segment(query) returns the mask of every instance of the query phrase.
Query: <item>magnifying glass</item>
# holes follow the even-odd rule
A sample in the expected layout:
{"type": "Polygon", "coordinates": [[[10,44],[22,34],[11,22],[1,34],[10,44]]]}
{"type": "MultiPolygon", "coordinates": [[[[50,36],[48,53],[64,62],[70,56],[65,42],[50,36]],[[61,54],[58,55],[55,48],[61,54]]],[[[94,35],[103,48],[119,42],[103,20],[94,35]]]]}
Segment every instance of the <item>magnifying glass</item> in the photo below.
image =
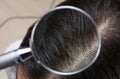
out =
{"type": "Polygon", "coordinates": [[[34,57],[38,64],[39,65],[43,66],[46,69],[56,74],[63,75],[70,75],[79,73],[90,67],[96,60],[98,58],[101,46],[101,42],[100,35],[97,30],[95,21],[92,19],[90,15],[81,9],[73,6],[59,6],[57,7],[52,9],[42,16],[36,23],[33,28],[30,40],[30,47],[26,48],[23,48],[11,51],[7,53],[0,55],[0,69],[2,69],[10,66],[16,64],[27,61],[29,59],[32,57],[34,57]],[[76,15],[79,17],[74,17],[74,15],[76,15]]]}

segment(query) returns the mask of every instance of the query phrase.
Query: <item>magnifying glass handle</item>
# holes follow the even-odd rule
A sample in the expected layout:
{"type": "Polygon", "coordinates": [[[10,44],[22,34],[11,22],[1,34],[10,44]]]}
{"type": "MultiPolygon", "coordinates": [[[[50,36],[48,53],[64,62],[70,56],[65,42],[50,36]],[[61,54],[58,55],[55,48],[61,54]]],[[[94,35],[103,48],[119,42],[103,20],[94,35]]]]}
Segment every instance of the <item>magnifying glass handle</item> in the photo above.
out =
{"type": "Polygon", "coordinates": [[[8,52],[1,55],[0,56],[0,70],[8,67],[19,63],[22,62],[24,62],[32,57],[31,49],[29,48],[22,48],[24,49],[19,49],[8,52]]]}

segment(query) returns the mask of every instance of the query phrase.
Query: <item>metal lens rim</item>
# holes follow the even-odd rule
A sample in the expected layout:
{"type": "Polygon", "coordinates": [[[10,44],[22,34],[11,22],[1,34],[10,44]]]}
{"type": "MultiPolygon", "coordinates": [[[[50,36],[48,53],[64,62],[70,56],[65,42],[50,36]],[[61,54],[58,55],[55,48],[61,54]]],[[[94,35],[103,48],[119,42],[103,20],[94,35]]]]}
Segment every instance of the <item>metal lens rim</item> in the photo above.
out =
{"type": "MultiPolygon", "coordinates": [[[[30,46],[32,50],[32,52],[37,52],[36,51],[35,49],[34,46],[35,48],[34,41],[34,34],[36,30],[36,28],[39,26],[37,26],[42,19],[43,18],[50,13],[58,10],[68,9],[77,11],[83,14],[89,18],[94,24],[95,25],[96,29],[97,30],[97,27],[96,26],[97,26],[94,20],[92,18],[90,15],[81,9],[73,6],[60,6],[56,7],[50,10],[39,19],[34,26],[33,30],[32,31],[30,42],[30,46]]],[[[34,53],[33,54],[34,57],[39,65],[41,65],[46,69],[51,72],[59,75],[71,75],[79,73],[83,71],[88,68],[95,62],[99,55],[101,47],[101,40],[100,33],[97,31],[97,32],[98,38],[98,48],[95,56],[91,62],[87,65],[85,66],[81,69],[75,71],[69,72],[62,72],[54,70],[48,67],[39,60],[38,59],[35,55],[34,53]]]]}

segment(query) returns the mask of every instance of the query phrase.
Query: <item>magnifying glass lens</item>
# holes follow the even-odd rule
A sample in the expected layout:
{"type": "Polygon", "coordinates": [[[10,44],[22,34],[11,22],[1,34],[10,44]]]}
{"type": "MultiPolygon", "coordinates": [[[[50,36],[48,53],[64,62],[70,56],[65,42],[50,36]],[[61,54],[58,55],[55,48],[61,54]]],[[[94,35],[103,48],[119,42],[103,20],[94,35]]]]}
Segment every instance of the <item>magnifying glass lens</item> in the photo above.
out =
{"type": "Polygon", "coordinates": [[[81,10],[66,8],[63,9],[59,9],[53,10],[49,12],[40,19],[37,23],[34,29],[33,40],[32,47],[34,54],[34,56],[39,64],[43,66],[47,69],[53,72],[70,74],[80,72],[89,67],[96,59],[97,58],[100,46],[100,42],[98,32],[95,24],[89,15],[87,15],[83,12],[80,12],[81,10]]]}

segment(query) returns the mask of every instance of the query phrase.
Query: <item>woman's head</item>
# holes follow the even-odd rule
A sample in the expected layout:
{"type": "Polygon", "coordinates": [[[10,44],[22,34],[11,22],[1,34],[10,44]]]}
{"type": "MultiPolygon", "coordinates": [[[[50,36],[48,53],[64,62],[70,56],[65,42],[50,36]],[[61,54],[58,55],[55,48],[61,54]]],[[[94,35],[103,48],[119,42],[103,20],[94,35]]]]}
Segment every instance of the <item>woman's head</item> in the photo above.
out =
{"type": "MultiPolygon", "coordinates": [[[[21,69],[22,67],[24,73],[31,77],[28,79],[39,79],[37,78],[46,79],[70,79],[83,78],[90,79],[97,78],[97,79],[101,78],[110,79],[112,74],[116,79],[120,78],[119,76],[120,72],[119,73],[120,68],[118,67],[120,63],[119,61],[120,59],[120,54],[117,52],[120,52],[119,48],[120,46],[119,42],[120,38],[120,26],[120,16],[119,12],[120,12],[118,4],[116,1],[100,0],[102,1],[93,0],[90,2],[86,0],[69,0],[59,5],[72,5],[80,8],[84,10],[88,13],[90,14],[97,24],[97,30],[100,32],[102,41],[102,47],[99,58],[97,60],[91,67],[83,72],[76,75],[70,76],[59,76],[52,73],[39,66],[38,65],[34,59],[32,59],[22,64],[21,69]]],[[[44,62],[51,66],[51,65],[56,67],[57,69],[60,68],[63,70],[75,69],[76,67],[80,66],[80,60],[79,58],[84,55],[82,55],[84,51],[95,51],[96,43],[96,34],[94,26],[87,17],[83,16],[83,15],[76,12],[70,11],[66,11],[62,12],[58,12],[58,14],[53,14],[49,19],[46,25],[47,26],[41,27],[40,33],[41,33],[38,39],[40,39],[41,40],[34,42],[36,43],[40,42],[38,44],[40,48],[41,49],[37,49],[40,51],[39,54],[45,61],[44,62]],[[69,59],[69,62],[64,60],[69,59]],[[58,59],[62,59],[64,61],[62,61],[58,59]],[[47,62],[49,60],[52,62],[47,62]],[[42,55],[42,53],[44,54],[46,55],[42,55]],[[58,61],[60,62],[55,62],[58,61]]],[[[28,46],[29,39],[31,34],[31,29],[30,29],[21,46],[28,46]]],[[[93,54],[89,53],[91,54],[85,57],[84,56],[86,62],[88,57],[93,54]]]]}

